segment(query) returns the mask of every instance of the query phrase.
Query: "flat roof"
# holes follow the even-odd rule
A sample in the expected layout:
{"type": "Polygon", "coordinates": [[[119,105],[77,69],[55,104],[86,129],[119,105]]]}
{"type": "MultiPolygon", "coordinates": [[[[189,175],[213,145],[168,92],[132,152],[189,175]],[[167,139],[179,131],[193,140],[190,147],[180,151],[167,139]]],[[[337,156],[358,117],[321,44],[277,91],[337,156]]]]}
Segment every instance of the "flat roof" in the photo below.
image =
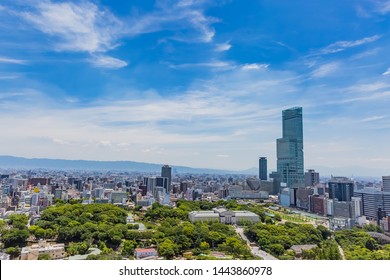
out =
{"type": "Polygon", "coordinates": [[[135,251],[137,253],[143,253],[156,252],[156,249],[154,248],[136,248],[135,251]]]}

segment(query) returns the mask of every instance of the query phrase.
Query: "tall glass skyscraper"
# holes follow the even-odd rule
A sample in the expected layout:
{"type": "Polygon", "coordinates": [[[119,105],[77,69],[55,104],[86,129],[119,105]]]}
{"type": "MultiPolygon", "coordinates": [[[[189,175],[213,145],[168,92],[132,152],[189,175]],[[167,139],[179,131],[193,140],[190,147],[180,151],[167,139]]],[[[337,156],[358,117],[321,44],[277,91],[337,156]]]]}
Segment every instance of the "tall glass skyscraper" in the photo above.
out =
{"type": "Polygon", "coordinates": [[[291,188],[304,187],[304,167],[303,144],[303,130],[302,111],[302,107],[295,107],[282,111],[282,138],[277,139],[277,172],[280,178],[280,182],[285,183],[287,187],[291,188]]]}
{"type": "Polygon", "coordinates": [[[260,157],[259,160],[259,180],[263,180],[266,181],[267,179],[267,158],[265,157],[260,157]]]}
{"type": "Polygon", "coordinates": [[[172,170],[171,166],[167,165],[163,165],[165,166],[162,166],[161,171],[161,177],[165,177],[168,178],[168,187],[167,191],[170,192],[171,190],[171,184],[172,174],[172,170]]]}

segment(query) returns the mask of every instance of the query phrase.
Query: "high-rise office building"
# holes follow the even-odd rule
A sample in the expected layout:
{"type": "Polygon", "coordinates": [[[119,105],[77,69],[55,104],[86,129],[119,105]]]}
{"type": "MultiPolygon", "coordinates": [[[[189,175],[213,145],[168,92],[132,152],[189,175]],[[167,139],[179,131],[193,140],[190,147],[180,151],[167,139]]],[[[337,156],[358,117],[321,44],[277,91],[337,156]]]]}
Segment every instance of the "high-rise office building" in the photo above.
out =
{"type": "Polygon", "coordinates": [[[259,160],[259,179],[265,181],[267,180],[267,158],[265,157],[260,157],[259,160]]]}
{"type": "Polygon", "coordinates": [[[277,170],[281,183],[285,183],[288,188],[304,187],[304,168],[303,145],[303,130],[302,107],[295,107],[282,111],[282,138],[277,139],[277,170]]]}
{"type": "Polygon", "coordinates": [[[157,181],[156,177],[144,177],[143,179],[143,183],[146,187],[147,185],[147,192],[149,192],[151,194],[155,193],[154,192],[154,190],[156,186],[157,181]]]}
{"type": "Polygon", "coordinates": [[[386,213],[390,213],[390,192],[385,192],[374,189],[366,189],[362,190],[357,190],[354,194],[355,197],[360,197],[362,201],[362,214],[369,219],[373,219],[377,220],[378,216],[378,210],[385,211],[386,213]]]}
{"type": "Polygon", "coordinates": [[[319,184],[319,173],[312,169],[310,169],[304,174],[305,178],[305,186],[317,186],[315,185],[319,184]]]}
{"type": "Polygon", "coordinates": [[[161,172],[161,177],[164,177],[168,178],[168,189],[167,189],[169,193],[171,190],[171,184],[172,172],[172,168],[168,165],[164,165],[163,167],[162,165],[161,172]]]}
{"type": "Polygon", "coordinates": [[[156,177],[156,187],[162,187],[164,191],[164,193],[167,193],[168,191],[168,178],[166,177],[156,177]]]}
{"type": "Polygon", "coordinates": [[[329,194],[329,198],[332,199],[336,199],[340,201],[351,201],[351,198],[354,194],[354,181],[347,179],[349,178],[341,177],[332,177],[330,181],[328,182],[329,194]]]}
{"type": "Polygon", "coordinates": [[[390,192],[390,176],[382,176],[383,186],[383,191],[386,192],[390,192]]]}

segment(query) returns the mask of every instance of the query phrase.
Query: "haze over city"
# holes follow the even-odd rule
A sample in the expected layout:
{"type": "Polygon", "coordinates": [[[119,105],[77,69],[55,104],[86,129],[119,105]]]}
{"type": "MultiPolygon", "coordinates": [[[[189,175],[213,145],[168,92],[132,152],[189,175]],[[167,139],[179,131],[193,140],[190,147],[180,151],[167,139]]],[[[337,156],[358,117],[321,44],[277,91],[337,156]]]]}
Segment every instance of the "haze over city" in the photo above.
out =
{"type": "Polygon", "coordinates": [[[245,1],[209,1],[205,0],[161,1],[23,1],[5,0],[0,3],[0,110],[1,123],[0,154],[27,157],[98,160],[127,160],[230,170],[242,170],[257,166],[258,156],[267,156],[270,170],[276,169],[276,139],[281,137],[281,111],[297,105],[303,108],[303,125],[305,168],[324,166],[349,172],[336,175],[383,175],[390,164],[389,131],[390,80],[389,29],[390,1],[298,1],[245,1]]]}

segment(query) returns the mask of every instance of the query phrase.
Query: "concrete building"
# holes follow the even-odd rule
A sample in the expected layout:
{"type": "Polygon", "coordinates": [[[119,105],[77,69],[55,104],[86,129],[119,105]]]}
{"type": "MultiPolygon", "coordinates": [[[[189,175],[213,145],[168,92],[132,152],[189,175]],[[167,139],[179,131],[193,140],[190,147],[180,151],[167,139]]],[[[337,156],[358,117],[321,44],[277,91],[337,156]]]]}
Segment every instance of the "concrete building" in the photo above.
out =
{"type": "Polygon", "coordinates": [[[111,203],[116,204],[125,204],[126,202],[127,197],[127,193],[124,191],[112,191],[111,194],[111,203]]]}
{"type": "Polygon", "coordinates": [[[144,177],[144,180],[143,185],[147,186],[147,191],[148,193],[152,194],[154,193],[154,189],[156,186],[157,181],[156,177],[144,177]]]}
{"type": "Polygon", "coordinates": [[[352,218],[357,218],[361,216],[362,216],[362,199],[359,197],[353,197],[351,198],[352,212],[352,218]]]}
{"type": "Polygon", "coordinates": [[[233,199],[267,199],[269,195],[269,193],[265,191],[255,190],[246,190],[241,186],[232,186],[228,188],[229,192],[229,197],[233,199]]]}
{"type": "Polygon", "coordinates": [[[328,204],[328,200],[327,197],[318,195],[312,195],[309,197],[310,201],[310,211],[317,214],[324,216],[326,216],[328,212],[327,209],[328,204]]]}
{"type": "Polygon", "coordinates": [[[158,256],[158,253],[156,249],[154,248],[136,248],[134,251],[134,255],[136,259],[143,259],[147,258],[156,257],[158,256]]]}
{"type": "Polygon", "coordinates": [[[353,219],[340,217],[333,217],[329,219],[329,229],[331,230],[350,229],[355,225],[355,221],[353,219]]]}
{"type": "Polygon", "coordinates": [[[390,176],[382,176],[383,187],[383,191],[385,192],[389,192],[390,194],[390,176]]]}
{"type": "Polygon", "coordinates": [[[170,189],[169,186],[170,186],[169,179],[168,177],[156,177],[156,187],[160,187],[164,189],[164,193],[168,193],[170,189]]]}
{"type": "Polygon", "coordinates": [[[28,182],[28,184],[32,185],[33,186],[42,185],[40,186],[46,185],[50,185],[51,178],[30,178],[28,182]]]}
{"type": "Polygon", "coordinates": [[[225,224],[235,224],[247,221],[256,223],[260,220],[258,215],[248,211],[230,211],[225,208],[221,207],[222,208],[214,208],[213,211],[193,211],[189,213],[189,218],[191,222],[202,221],[202,222],[207,221],[218,221],[225,224]]]}
{"type": "Polygon", "coordinates": [[[213,211],[193,211],[189,213],[189,218],[192,223],[196,222],[197,221],[205,222],[212,221],[219,221],[220,217],[220,214],[213,211]]]}
{"type": "Polygon", "coordinates": [[[298,188],[296,191],[296,205],[297,207],[302,209],[309,210],[310,206],[310,201],[309,196],[313,194],[313,189],[309,187],[310,188],[298,188]]]}
{"type": "Polygon", "coordinates": [[[350,201],[342,201],[334,200],[333,203],[333,216],[336,217],[348,218],[352,219],[352,205],[350,201]]]}
{"type": "Polygon", "coordinates": [[[49,244],[45,241],[38,241],[40,242],[29,247],[23,247],[21,253],[21,260],[38,260],[39,255],[44,254],[48,254],[52,260],[61,259],[62,259],[66,256],[65,249],[65,245],[63,244],[49,244]]]}
{"type": "Polygon", "coordinates": [[[305,180],[305,186],[315,186],[320,183],[319,178],[319,173],[312,169],[310,169],[304,174],[305,180]]]}
{"type": "Polygon", "coordinates": [[[377,190],[369,189],[362,190],[357,190],[354,194],[354,196],[361,198],[362,204],[362,211],[363,215],[370,219],[377,220],[378,212],[379,208],[387,213],[390,213],[390,192],[385,192],[377,190]]]}
{"type": "Polygon", "coordinates": [[[328,199],[327,202],[327,215],[329,216],[333,216],[333,208],[334,200],[332,199],[328,199]]]}

